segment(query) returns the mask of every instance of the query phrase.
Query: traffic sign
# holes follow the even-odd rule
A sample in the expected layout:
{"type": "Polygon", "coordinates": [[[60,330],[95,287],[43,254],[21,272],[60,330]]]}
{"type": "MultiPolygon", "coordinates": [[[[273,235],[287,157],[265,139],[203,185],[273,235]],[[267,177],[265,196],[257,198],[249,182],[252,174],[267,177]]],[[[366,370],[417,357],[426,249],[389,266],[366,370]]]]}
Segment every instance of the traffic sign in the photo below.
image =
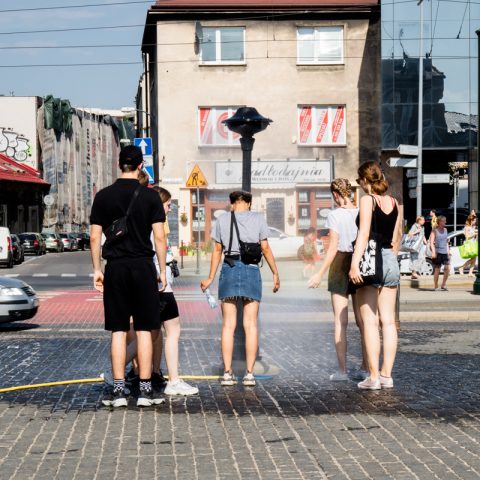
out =
{"type": "Polygon", "coordinates": [[[449,183],[450,181],[450,176],[447,172],[447,174],[424,174],[423,177],[423,183],[425,184],[440,183],[449,183]]]}
{"type": "Polygon", "coordinates": [[[186,183],[186,187],[189,188],[202,188],[207,187],[208,183],[205,177],[200,169],[198,165],[195,165],[192,170],[186,183]]]}
{"type": "Polygon", "coordinates": [[[45,205],[49,207],[53,205],[54,203],[54,197],[52,195],[48,195],[48,194],[44,196],[43,201],[45,205]]]}
{"type": "Polygon", "coordinates": [[[144,171],[148,174],[149,178],[149,183],[152,184],[154,183],[154,171],[153,160],[153,156],[148,155],[144,155],[143,159],[144,161],[144,171]]]}
{"type": "Polygon", "coordinates": [[[391,158],[387,160],[388,165],[391,167],[415,168],[417,167],[417,157],[391,157],[391,158]]]}
{"type": "Polygon", "coordinates": [[[152,142],[152,138],[150,137],[141,137],[139,138],[134,138],[134,143],[133,141],[134,146],[140,147],[143,155],[150,155],[150,157],[153,153],[152,142]]]}
{"type": "Polygon", "coordinates": [[[418,155],[418,146],[414,145],[400,144],[397,149],[400,155],[409,155],[413,156],[418,155]]]}

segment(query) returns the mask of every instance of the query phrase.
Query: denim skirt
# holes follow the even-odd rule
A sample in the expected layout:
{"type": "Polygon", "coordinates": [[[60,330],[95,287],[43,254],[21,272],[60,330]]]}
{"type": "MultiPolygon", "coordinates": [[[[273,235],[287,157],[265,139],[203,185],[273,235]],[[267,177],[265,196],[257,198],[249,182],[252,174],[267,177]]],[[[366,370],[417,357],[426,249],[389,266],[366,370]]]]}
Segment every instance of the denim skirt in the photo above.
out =
{"type": "Polygon", "coordinates": [[[226,263],[222,264],[219,280],[219,287],[218,296],[219,300],[237,299],[241,298],[247,300],[261,301],[262,293],[262,284],[259,266],[251,264],[245,264],[238,260],[233,262],[233,267],[226,263]]]}

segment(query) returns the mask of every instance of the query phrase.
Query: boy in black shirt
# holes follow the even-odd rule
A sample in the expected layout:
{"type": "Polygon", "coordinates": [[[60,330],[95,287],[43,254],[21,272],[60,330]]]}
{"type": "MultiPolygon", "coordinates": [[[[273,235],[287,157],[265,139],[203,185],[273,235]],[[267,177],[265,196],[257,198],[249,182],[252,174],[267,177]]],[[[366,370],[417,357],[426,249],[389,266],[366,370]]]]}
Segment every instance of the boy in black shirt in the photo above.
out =
{"type": "Polygon", "coordinates": [[[138,175],[143,163],[142,151],[137,147],[127,146],[120,152],[119,165],[122,173],[115,183],[103,189],[96,194],[92,207],[90,219],[91,227],[90,235],[92,260],[94,272],[94,288],[103,293],[105,321],[105,329],[112,332],[111,354],[114,383],[113,397],[110,403],[113,407],[127,406],[124,390],[125,384],[126,336],[130,326],[130,317],[132,317],[137,339],[137,353],[140,377],[140,394],[137,401],[137,406],[147,406],[163,403],[164,399],[152,391],[151,381],[152,363],[152,347],[151,330],[160,329],[160,310],[158,281],[165,285],[166,243],[163,224],[166,218],[162,203],[157,193],[139,184],[138,175]],[[101,250],[101,234],[116,220],[125,216],[131,203],[131,208],[127,220],[128,231],[125,235],[112,242],[106,242],[101,250]],[[161,272],[158,280],[152,257],[156,253],[158,258],[161,272]],[[100,251],[107,262],[104,275],[101,270],[100,251]],[[153,229],[155,252],[149,239],[153,229]],[[130,203],[137,189],[139,195],[130,203]]]}

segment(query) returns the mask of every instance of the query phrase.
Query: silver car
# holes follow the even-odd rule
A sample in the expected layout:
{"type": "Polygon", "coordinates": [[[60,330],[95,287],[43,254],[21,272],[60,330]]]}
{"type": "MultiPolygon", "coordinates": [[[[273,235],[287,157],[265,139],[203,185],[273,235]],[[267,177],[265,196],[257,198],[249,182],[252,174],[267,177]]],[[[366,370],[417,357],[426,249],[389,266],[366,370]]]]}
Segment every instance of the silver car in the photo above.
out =
{"type": "Polygon", "coordinates": [[[0,277],[0,323],[23,320],[27,320],[35,316],[38,310],[39,304],[39,300],[36,293],[31,286],[22,281],[14,278],[4,277],[0,277]]]}

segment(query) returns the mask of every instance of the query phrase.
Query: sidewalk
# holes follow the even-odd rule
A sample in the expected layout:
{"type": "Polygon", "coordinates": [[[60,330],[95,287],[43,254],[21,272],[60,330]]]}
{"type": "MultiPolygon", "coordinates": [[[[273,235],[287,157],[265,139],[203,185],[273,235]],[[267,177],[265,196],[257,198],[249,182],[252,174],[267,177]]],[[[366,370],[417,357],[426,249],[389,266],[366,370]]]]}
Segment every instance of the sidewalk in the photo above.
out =
{"type": "MultiPolygon", "coordinates": [[[[367,392],[358,390],[354,381],[331,382],[328,375],[336,370],[336,360],[329,293],[324,289],[306,289],[295,268],[282,263],[283,287],[277,295],[270,292],[268,270],[264,268],[265,287],[261,313],[261,361],[277,374],[262,378],[256,388],[221,387],[217,381],[194,380],[201,392],[197,397],[168,399],[166,405],[140,411],[132,399],[127,409],[115,412],[101,406],[102,386],[94,383],[0,393],[0,479],[83,480],[95,478],[122,480],[181,479],[303,480],[320,479],[464,480],[480,478],[480,375],[479,366],[480,321],[446,318],[447,311],[466,313],[478,310],[478,299],[466,291],[466,286],[453,278],[449,292],[433,292],[401,284],[402,314],[413,314],[402,326],[394,373],[395,389],[367,392]]],[[[109,335],[103,331],[102,298],[93,290],[42,292],[40,314],[31,321],[0,327],[0,387],[72,379],[96,377],[109,366],[109,335]]],[[[180,349],[181,374],[202,376],[217,373],[221,366],[220,343],[221,318],[219,309],[211,310],[198,286],[202,275],[195,275],[195,264],[182,269],[176,288],[183,325],[180,349]]],[[[360,339],[353,321],[348,329],[348,360],[350,369],[360,365],[360,339]]]]}

